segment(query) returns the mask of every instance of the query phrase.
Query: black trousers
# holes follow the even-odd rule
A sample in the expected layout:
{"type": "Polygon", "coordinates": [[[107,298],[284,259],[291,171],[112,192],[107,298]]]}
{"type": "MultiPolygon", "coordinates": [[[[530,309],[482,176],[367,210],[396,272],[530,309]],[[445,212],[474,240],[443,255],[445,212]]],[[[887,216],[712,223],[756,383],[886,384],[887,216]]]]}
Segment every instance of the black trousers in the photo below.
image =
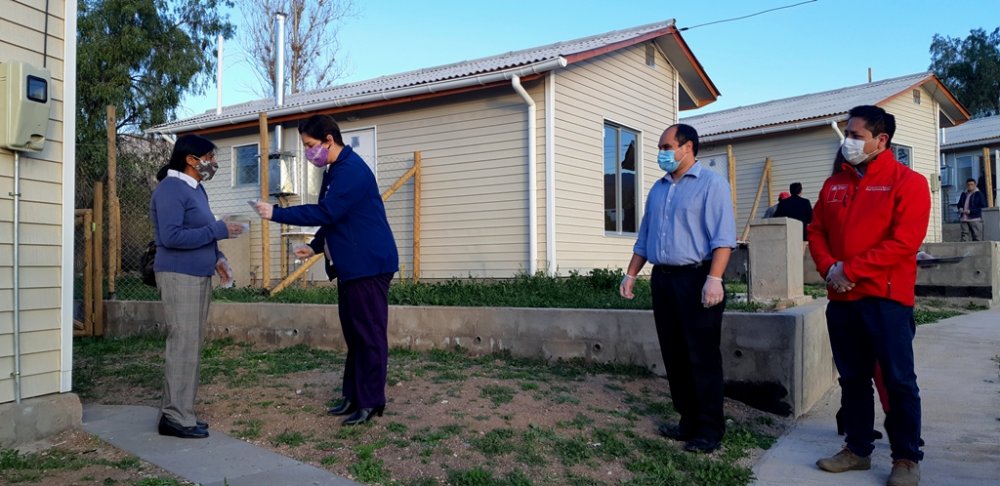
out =
{"type": "Polygon", "coordinates": [[[388,292],[392,277],[391,273],[338,283],[339,304],[338,308],[341,324],[348,350],[343,377],[343,396],[351,400],[362,408],[373,408],[382,406],[386,404],[385,389],[387,374],[388,345],[387,336],[388,312],[388,292]]]}
{"type": "Polygon", "coordinates": [[[701,292],[709,271],[709,265],[704,264],[698,267],[677,267],[655,266],[651,279],[651,285],[655,323],[675,409],[680,413],[680,429],[686,435],[711,441],[721,441],[725,431],[723,411],[723,384],[722,361],[720,349],[722,317],[726,300],[708,309],[701,304],[701,292]]]}

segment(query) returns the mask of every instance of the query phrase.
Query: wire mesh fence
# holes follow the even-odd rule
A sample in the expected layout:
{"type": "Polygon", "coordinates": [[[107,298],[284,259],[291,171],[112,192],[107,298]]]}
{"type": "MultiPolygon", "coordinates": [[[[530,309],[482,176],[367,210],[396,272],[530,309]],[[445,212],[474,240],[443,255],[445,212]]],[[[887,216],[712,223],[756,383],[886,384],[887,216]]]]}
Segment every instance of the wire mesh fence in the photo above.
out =
{"type": "MultiPolygon", "coordinates": [[[[95,282],[100,281],[99,298],[115,300],[160,300],[157,288],[144,284],[141,273],[143,256],[154,237],[153,224],[149,216],[149,203],[157,182],[157,172],[167,163],[172,146],[162,139],[118,134],[114,163],[78,161],[76,180],[76,205],[78,212],[91,210],[90,229],[95,242],[88,257],[85,251],[83,221],[78,221],[75,263],[78,287],[73,290],[79,302],[76,315],[81,324],[87,314],[84,310],[84,262],[88,260],[104,269],[103,275],[91,274],[95,282]]],[[[260,244],[262,236],[257,219],[250,219],[253,229],[250,235],[240,237],[249,248],[242,257],[224,250],[234,266],[251,270],[249,277],[237,278],[235,287],[221,289],[218,277],[214,279],[215,299],[245,301],[262,298],[267,291],[261,287],[272,287],[297,270],[305,262],[289,254],[295,244],[311,241],[310,233],[285,238],[286,233],[296,233],[273,223],[270,231],[273,241],[268,264],[271,269],[271,281],[266,286],[259,275],[262,264],[260,244]]],[[[395,192],[386,203],[387,212],[400,250],[400,277],[412,275],[414,268],[414,180],[410,177],[395,186],[395,192]]],[[[398,182],[414,165],[414,153],[378,156],[377,169],[380,190],[384,192],[398,182]]],[[[290,288],[328,286],[323,263],[319,263],[292,284],[290,288]]],[[[295,202],[310,201],[308,195],[295,202]]],[[[209,194],[213,199],[221,195],[209,194]]],[[[226,240],[223,246],[233,242],[226,240]]]]}

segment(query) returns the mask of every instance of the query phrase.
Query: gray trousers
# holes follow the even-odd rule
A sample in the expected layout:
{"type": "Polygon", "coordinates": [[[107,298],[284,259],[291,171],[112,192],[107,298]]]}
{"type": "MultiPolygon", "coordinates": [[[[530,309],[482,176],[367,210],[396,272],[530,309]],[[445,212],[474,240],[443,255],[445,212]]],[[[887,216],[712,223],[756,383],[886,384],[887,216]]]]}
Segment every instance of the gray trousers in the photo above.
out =
{"type": "Polygon", "coordinates": [[[165,355],[165,372],[160,413],[181,426],[194,427],[197,420],[194,410],[194,406],[199,381],[200,361],[205,325],[207,320],[212,290],[211,277],[200,277],[170,272],[156,272],[156,280],[160,291],[167,331],[165,355]]]}
{"type": "Polygon", "coordinates": [[[960,241],[964,242],[967,241],[982,241],[984,226],[982,219],[977,221],[960,221],[961,233],[961,237],[960,241]]]}

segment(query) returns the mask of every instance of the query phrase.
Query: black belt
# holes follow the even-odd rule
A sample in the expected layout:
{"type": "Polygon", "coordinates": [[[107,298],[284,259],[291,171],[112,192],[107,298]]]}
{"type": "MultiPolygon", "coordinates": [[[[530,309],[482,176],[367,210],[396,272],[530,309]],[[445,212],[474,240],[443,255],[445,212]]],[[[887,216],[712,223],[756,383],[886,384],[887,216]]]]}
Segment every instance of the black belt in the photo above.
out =
{"type": "Polygon", "coordinates": [[[654,265],[653,270],[654,272],[667,273],[676,273],[695,270],[702,268],[708,268],[711,264],[711,260],[705,260],[700,262],[686,265],[654,265]]]}

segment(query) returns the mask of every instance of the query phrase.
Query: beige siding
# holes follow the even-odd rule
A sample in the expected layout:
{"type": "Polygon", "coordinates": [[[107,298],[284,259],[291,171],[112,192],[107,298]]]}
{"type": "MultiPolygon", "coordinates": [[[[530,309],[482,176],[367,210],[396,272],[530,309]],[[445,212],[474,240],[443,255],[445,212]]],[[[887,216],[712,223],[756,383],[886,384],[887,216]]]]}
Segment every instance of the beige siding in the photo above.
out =
{"type": "MultiPolygon", "coordinates": [[[[64,2],[51,2],[48,20],[48,59],[46,67],[52,74],[50,93],[52,106],[45,149],[39,153],[21,153],[21,191],[20,260],[20,309],[22,398],[59,392],[63,353],[63,328],[72,324],[64,322],[61,308],[63,271],[61,264],[64,231],[73,231],[63,228],[63,158],[64,64],[64,2]]],[[[14,401],[14,381],[11,377],[14,368],[13,301],[13,202],[7,195],[13,191],[13,153],[0,148],[0,248],[0,403],[14,401]]],[[[17,59],[42,68],[45,18],[44,2],[6,1],[0,12],[0,62],[17,59]]]]}
{"type": "MultiPolygon", "coordinates": [[[[921,92],[919,105],[915,103],[911,91],[908,90],[881,106],[896,117],[897,129],[892,143],[912,147],[912,168],[926,177],[929,182],[938,180],[940,170],[938,117],[938,108],[931,94],[923,88],[918,88],[921,92]]],[[[931,194],[932,207],[930,222],[925,242],[942,242],[941,198],[938,190],[931,194]]]]}
{"type": "MultiPolygon", "coordinates": [[[[405,111],[379,110],[363,113],[354,121],[338,120],[342,130],[375,127],[377,159],[376,168],[379,187],[383,193],[412,167],[415,151],[422,154],[422,217],[421,278],[442,279],[454,277],[508,277],[527,269],[526,134],[526,106],[510,87],[450,99],[448,103],[413,103],[405,111]]],[[[247,134],[240,137],[218,137],[220,169],[216,179],[207,185],[214,211],[218,217],[228,212],[247,213],[246,199],[255,195],[258,188],[231,188],[230,147],[256,141],[256,134],[247,134]]],[[[411,178],[386,201],[387,214],[396,240],[405,277],[411,277],[413,266],[413,182],[411,178]]],[[[279,230],[272,224],[272,277],[279,278],[279,230]]],[[[260,267],[260,233],[258,225],[252,232],[251,246],[255,271],[260,267]]],[[[542,120],[542,84],[535,83],[526,85],[539,107],[538,119],[542,120]]],[[[286,128],[287,147],[299,147],[297,134],[286,128]]],[[[544,231],[544,209],[539,208],[540,229],[544,231]]],[[[540,255],[544,254],[544,233],[539,237],[540,255]]],[[[539,179],[539,202],[544,205],[542,183],[539,179]]],[[[545,141],[539,136],[538,160],[542,160],[541,144],[545,141]]],[[[288,203],[297,205],[301,199],[293,196],[288,203]]],[[[304,163],[305,171],[319,171],[304,163]]]]}
{"type": "MultiPolygon", "coordinates": [[[[838,136],[831,127],[827,126],[785,133],[764,138],[732,142],[736,171],[736,222],[737,236],[740,237],[748,221],[762,217],[768,206],[768,190],[766,186],[762,189],[757,211],[750,214],[757,193],[766,159],[770,157],[772,161],[771,184],[770,190],[772,201],[777,202],[778,193],[788,190],[790,183],[799,182],[803,185],[802,196],[814,203],[824,181],[831,174],[832,164],[840,143],[838,136]]],[[[726,153],[727,144],[713,143],[701,145],[700,155],[706,156],[726,153]]]]}
{"type": "Polygon", "coordinates": [[[594,268],[620,268],[627,265],[635,242],[635,234],[615,235],[604,231],[603,152],[604,122],[609,121],[638,131],[641,158],[640,179],[643,183],[635,190],[641,195],[638,205],[642,206],[649,188],[662,174],[656,163],[657,141],[663,130],[676,121],[675,72],[664,57],[658,52],[655,69],[645,65],[645,45],[638,45],[573,65],[558,73],[556,88],[556,220],[558,272],[565,276],[570,270],[587,271],[594,268]]]}

